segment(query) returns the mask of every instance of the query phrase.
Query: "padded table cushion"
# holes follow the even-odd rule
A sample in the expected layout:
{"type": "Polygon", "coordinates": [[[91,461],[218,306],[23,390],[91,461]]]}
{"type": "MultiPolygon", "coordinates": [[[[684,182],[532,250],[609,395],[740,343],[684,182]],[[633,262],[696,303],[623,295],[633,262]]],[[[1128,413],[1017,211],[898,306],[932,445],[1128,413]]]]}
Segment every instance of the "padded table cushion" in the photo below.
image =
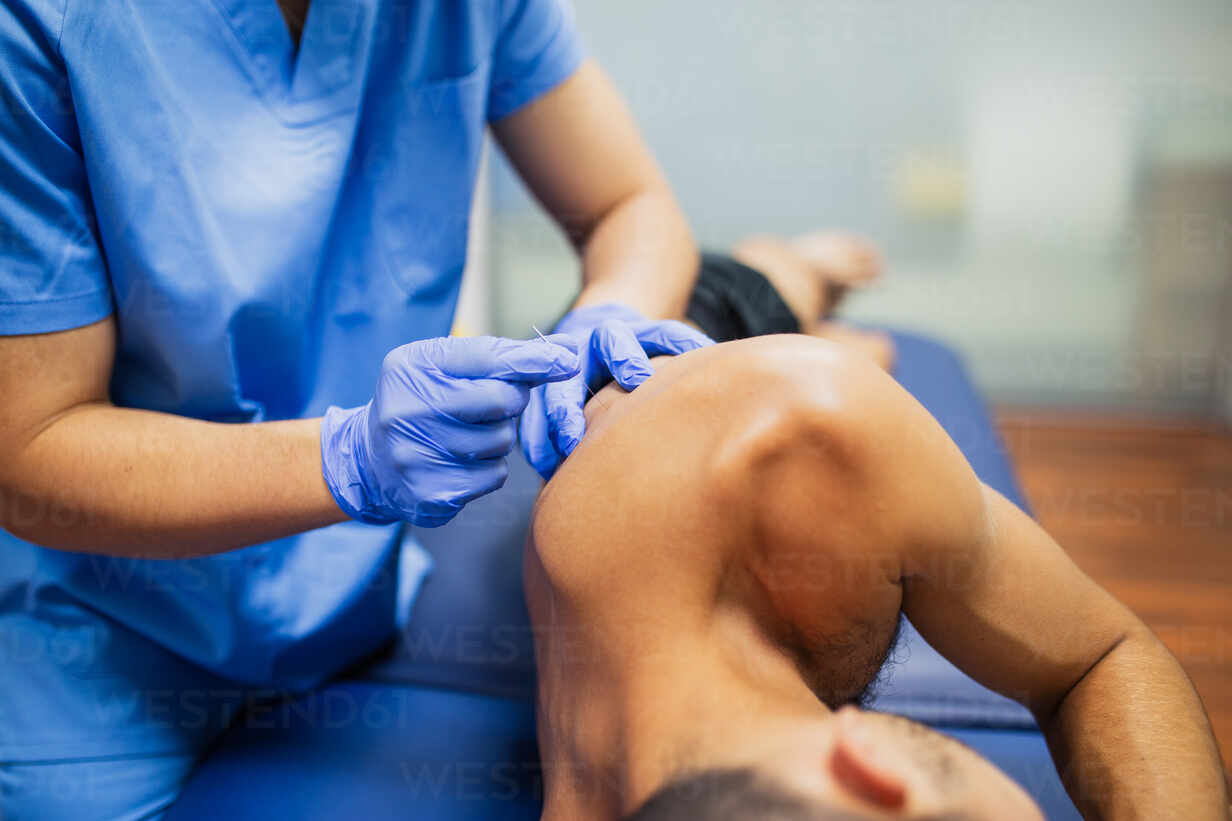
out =
{"type": "MultiPolygon", "coordinates": [[[[246,721],[232,729],[192,776],[167,821],[226,817],[230,821],[253,818],[478,819],[538,818],[539,779],[533,715],[534,669],[532,637],[521,591],[521,551],[539,479],[521,459],[511,459],[511,476],[504,489],[469,505],[450,526],[416,533],[436,564],[415,602],[410,619],[386,655],[358,672],[281,709],[281,720],[246,721]],[[313,705],[332,699],[342,716],[332,721],[313,705]]],[[[962,737],[1023,783],[1044,804],[1050,819],[1076,818],[1029,713],[1015,703],[981,687],[944,660],[906,623],[873,708],[910,716],[962,737]]],[[[988,412],[955,354],[941,344],[915,335],[895,334],[898,356],[895,377],[942,423],[982,480],[1021,506],[1027,508],[988,412]]]]}

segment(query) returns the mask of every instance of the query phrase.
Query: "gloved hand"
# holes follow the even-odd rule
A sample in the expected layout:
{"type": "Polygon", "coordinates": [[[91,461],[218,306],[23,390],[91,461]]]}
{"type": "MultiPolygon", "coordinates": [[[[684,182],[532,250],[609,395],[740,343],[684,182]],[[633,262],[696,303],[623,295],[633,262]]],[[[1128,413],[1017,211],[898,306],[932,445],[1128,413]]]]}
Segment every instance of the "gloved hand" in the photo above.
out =
{"type": "Polygon", "coordinates": [[[555,337],[551,343],[478,337],[429,339],[398,347],[386,355],[373,399],[365,406],[348,410],[331,407],[322,421],[321,442],[323,477],[343,512],[364,523],[385,524],[403,520],[425,527],[441,526],[451,520],[467,502],[503,486],[508,472],[504,459],[516,443],[516,417],[525,410],[532,387],[577,376],[581,366],[570,337],[555,337]]]}
{"type": "Polygon", "coordinates": [[[648,356],[679,354],[715,343],[702,333],[681,322],[648,320],[631,307],[617,303],[579,308],[569,313],[556,326],[555,333],[572,338],[581,357],[582,371],[572,378],[535,388],[521,421],[520,430],[523,451],[530,464],[546,479],[550,479],[560,464],[576,447],[585,431],[584,406],[589,394],[612,380],[630,392],[654,373],[648,356]]]}

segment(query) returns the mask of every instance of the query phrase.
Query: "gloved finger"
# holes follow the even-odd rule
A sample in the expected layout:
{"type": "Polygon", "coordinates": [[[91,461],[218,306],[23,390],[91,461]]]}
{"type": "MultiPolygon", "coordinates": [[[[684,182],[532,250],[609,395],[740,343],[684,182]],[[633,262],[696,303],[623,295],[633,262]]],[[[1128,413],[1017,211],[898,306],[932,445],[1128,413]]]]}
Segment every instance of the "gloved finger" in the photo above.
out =
{"type": "Polygon", "coordinates": [[[517,443],[517,431],[515,422],[510,419],[499,422],[472,425],[453,423],[442,430],[436,445],[450,457],[462,464],[474,463],[506,457],[517,443]]]}
{"type": "Polygon", "coordinates": [[[495,422],[514,418],[523,413],[528,403],[532,388],[524,382],[509,382],[498,379],[484,378],[452,381],[437,387],[434,406],[458,421],[473,424],[495,422]]]}
{"type": "Polygon", "coordinates": [[[410,521],[417,525],[425,527],[437,527],[450,521],[466,504],[503,486],[508,476],[508,467],[503,459],[494,459],[467,465],[443,466],[433,473],[433,491],[418,496],[411,512],[410,521]]]}
{"type": "MultiPolygon", "coordinates": [[[[545,338],[554,345],[558,345],[566,348],[576,355],[580,355],[581,352],[577,338],[574,334],[557,332],[545,335],[545,338]]],[[[530,341],[539,340],[537,336],[530,341]]]]}
{"type": "Polygon", "coordinates": [[[676,320],[659,320],[632,323],[631,327],[636,337],[646,353],[652,356],[661,355],[676,355],[715,344],[714,340],[687,324],[676,320]]]}
{"type": "Polygon", "coordinates": [[[529,402],[521,418],[519,431],[523,453],[528,463],[546,480],[550,479],[559,465],[562,458],[552,443],[548,430],[548,421],[544,398],[545,386],[532,389],[529,402]]]}
{"type": "Polygon", "coordinates": [[[604,322],[595,329],[591,337],[592,362],[597,360],[622,388],[631,391],[651,376],[653,372],[648,356],[630,324],[622,321],[604,322]]]}
{"type": "Polygon", "coordinates": [[[577,446],[585,432],[586,423],[583,409],[585,401],[585,381],[579,376],[567,381],[549,384],[544,389],[544,400],[548,432],[551,442],[563,461],[577,446]]]}
{"type": "Polygon", "coordinates": [[[579,372],[581,364],[576,352],[563,344],[534,340],[516,340],[486,336],[465,338],[446,338],[439,340],[439,355],[433,364],[446,375],[466,379],[490,378],[524,383],[532,385],[571,378],[579,372]]]}

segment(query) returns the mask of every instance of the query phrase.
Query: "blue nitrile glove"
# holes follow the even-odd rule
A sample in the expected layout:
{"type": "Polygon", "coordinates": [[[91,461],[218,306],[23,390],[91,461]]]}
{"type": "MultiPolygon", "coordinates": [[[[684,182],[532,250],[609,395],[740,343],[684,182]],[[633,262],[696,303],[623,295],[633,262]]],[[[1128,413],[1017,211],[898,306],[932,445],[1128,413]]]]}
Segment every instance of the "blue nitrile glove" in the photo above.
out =
{"type": "Polygon", "coordinates": [[[451,520],[467,502],[503,486],[508,472],[504,458],[516,445],[516,419],[527,405],[532,387],[571,378],[581,371],[572,338],[557,336],[549,344],[539,340],[519,341],[491,337],[427,339],[396,348],[385,357],[373,400],[364,406],[347,410],[331,407],[322,421],[321,444],[323,477],[342,510],[354,519],[371,524],[386,524],[401,520],[425,527],[441,526],[451,520]]]}
{"type": "Polygon", "coordinates": [[[618,303],[578,308],[565,316],[556,327],[555,333],[573,338],[581,357],[582,371],[573,378],[535,388],[519,427],[523,451],[530,464],[546,479],[550,479],[560,464],[580,442],[585,430],[584,406],[590,392],[596,391],[612,379],[630,392],[653,374],[649,356],[680,354],[715,343],[702,333],[681,322],[670,320],[648,320],[631,307],[618,303]]]}

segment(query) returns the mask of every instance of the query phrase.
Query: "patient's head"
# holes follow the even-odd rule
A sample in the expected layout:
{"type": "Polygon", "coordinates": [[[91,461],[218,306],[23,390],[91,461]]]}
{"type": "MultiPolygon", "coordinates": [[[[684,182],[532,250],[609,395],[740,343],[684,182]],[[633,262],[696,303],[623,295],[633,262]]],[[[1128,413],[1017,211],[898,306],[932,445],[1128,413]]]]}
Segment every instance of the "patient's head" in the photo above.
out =
{"type": "Polygon", "coordinates": [[[704,770],[676,779],[655,793],[625,821],[665,821],[669,819],[716,821],[756,818],[771,821],[868,821],[872,819],[913,819],[939,821],[1043,821],[1043,816],[1025,792],[988,761],[959,743],[906,719],[844,707],[832,720],[774,734],[757,741],[755,757],[746,764],[704,770]]]}

